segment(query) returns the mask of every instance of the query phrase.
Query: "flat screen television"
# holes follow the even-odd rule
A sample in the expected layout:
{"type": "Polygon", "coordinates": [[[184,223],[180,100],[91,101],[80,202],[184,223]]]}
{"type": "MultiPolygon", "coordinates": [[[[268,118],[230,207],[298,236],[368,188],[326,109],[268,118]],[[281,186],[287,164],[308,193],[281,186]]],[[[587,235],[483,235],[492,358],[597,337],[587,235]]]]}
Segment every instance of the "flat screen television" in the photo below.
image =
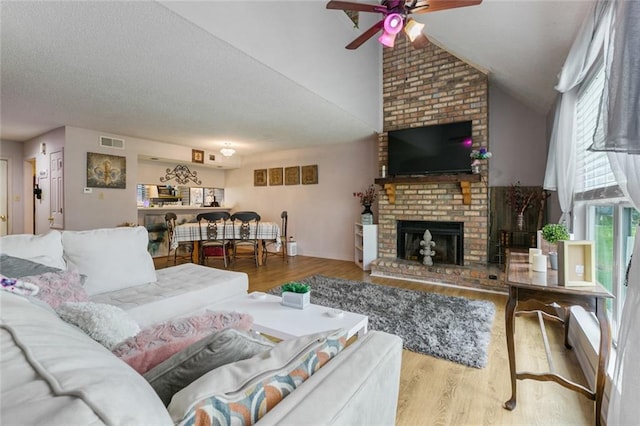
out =
{"type": "Polygon", "coordinates": [[[459,173],[471,173],[472,125],[471,121],[460,122],[435,125],[391,131],[388,132],[388,172],[389,176],[459,173]]]}

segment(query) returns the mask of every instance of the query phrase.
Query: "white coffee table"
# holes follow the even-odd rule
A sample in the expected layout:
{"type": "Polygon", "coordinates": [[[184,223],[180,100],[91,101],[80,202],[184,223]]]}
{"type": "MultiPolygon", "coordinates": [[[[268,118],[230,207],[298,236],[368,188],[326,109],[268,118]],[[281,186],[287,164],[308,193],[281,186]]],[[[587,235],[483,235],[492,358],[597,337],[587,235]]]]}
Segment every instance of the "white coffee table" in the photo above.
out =
{"type": "Polygon", "coordinates": [[[254,320],[252,328],[256,331],[283,340],[318,332],[344,328],[348,330],[348,338],[354,335],[361,335],[367,332],[368,317],[364,315],[341,311],[335,317],[336,310],[328,307],[312,304],[303,309],[297,309],[281,305],[281,297],[257,292],[227,300],[215,308],[230,311],[245,312],[251,315],[254,320]]]}

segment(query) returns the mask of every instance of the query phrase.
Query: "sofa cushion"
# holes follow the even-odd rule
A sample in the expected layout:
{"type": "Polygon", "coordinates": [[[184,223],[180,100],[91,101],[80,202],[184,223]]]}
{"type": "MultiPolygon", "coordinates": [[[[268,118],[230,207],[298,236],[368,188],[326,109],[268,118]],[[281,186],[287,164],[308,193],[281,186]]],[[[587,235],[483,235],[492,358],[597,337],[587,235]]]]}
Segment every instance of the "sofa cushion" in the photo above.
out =
{"type": "Polygon", "coordinates": [[[187,347],[147,372],[144,376],[167,406],[173,395],[206,373],[225,364],[249,358],[270,349],[274,346],[273,342],[256,333],[251,333],[229,328],[215,333],[187,347]]]}
{"type": "Polygon", "coordinates": [[[107,293],[91,296],[91,300],[98,303],[105,303],[117,306],[126,311],[143,327],[161,322],[177,316],[193,315],[199,311],[204,312],[205,308],[211,305],[222,303],[225,299],[246,294],[248,287],[248,277],[246,273],[218,269],[190,263],[157,270],[157,281],[153,283],[126,288],[107,293]]]}
{"type": "Polygon", "coordinates": [[[168,425],[172,423],[164,406],[149,384],[131,368],[115,357],[104,347],[87,336],[79,329],[64,322],[52,312],[33,304],[26,298],[5,292],[0,292],[0,344],[2,348],[1,369],[2,373],[0,407],[0,423],[10,425],[35,424],[68,425],[111,424],[141,424],[168,425]]]}
{"type": "Polygon", "coordinates": [[[222,366],[204,375],[173,396],[168,409],[175,423],[185,424],[212,424],[214,419],[222,424],[254,424],[279,402],[342,350],[346,343],[347,330],[317,333],[282,342],[269,351],[251,358],[222,366]]]}
{"type": "Polygon", "coordinates": [[[142,329],[137,335],[122,342],[112,349],[113,353],[131,366],[142,375],[154,367],[188,346],[217,331],[230,327],[248,330],[254,321],[250,315],[233,312],[206,312],[205,314],[171,320],[142,329]]]}
{"type": "Polygon", "coordinates": [[[20,278],[26,276],[38,275],[49,272],[60,272],[62,269],[49,266],[21,258],[8,255],[3,253],[4,254],[0,254],[0,272],[3,276],[13,278],[20,278]]]}
{"type": "Polygon", "coordinates": [[[62,231],[62,238],[65,259],[77,267],[81,273],[87,276],[85,288],[89,296],[156,281],[156,274],[152,258],[147,250],[148,242],[148,231],[142,226],[137,227],[124,227],[83,231],[62,231]]]}
{"type": "Polygon", "coordinates": [[[45,302],[55,309],[64,302],[84,302],[89,300],[88,296],[81,284],[82,278],[76,269],[66,271],[50,272],[38,275],[22,277],[20,280],[34,284],[39,287],[39,291],[33,296],[45,302]]]}
{"type": "Polygon", "coordinates": [[[66,302],[57,307],[56,312],[63,320],[77,326],[93,339],[100,343],[108,349],[112,349],[118,344],[140,332],[140,326],[134,321],[121,309],[112,305],[98,304],[90,302],[66,302]]]}
{"type": "Polygon", "coordinates": [[[12,256],[33,261],[51,267],[61,269],[66,269],[66,264],[63,255],[63,247],[61,233],[55,230],[52,230],[46,234],[41,235],[23,234],[9,235],[0,237],[0,252],[12,256]]]}

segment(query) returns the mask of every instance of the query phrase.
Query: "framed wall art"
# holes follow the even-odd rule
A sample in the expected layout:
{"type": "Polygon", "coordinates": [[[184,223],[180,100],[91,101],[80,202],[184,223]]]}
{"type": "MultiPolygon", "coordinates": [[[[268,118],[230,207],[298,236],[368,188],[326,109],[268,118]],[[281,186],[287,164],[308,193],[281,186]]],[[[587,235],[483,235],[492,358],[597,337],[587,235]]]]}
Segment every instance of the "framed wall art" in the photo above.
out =
{"type": "Polygon", "coordinates": [[[126,189],[126,157],[104,154],[87,152],[86,186],[96,188],[105,188],[126,189]]]}
{"type": "Polygon", "coordinates": [[[204,151],[200,150],[192,149],[192,162],[196,163],[200,163],[200,164],[204,163],[204,151]]]}
{"type": "Polygon", "coordinates": [[[301,168],[302,180],[302,184],[318,184],[318,165],[308,165],[306,166],[302,166],[301,168]]]}
{"type": "Polygon", "coordinates": [[[279,167],[281,168],[270,168],[269,171],[269,185],[272,186],[276,186],[283,185],[283,168],[279,167]]]}
{"type": "Polygon", "coordinates": [[[292,167],[287,167],[284,169],[285,173],[285,185],[296,185],[300,184],[300,167],[298,166],[294,166],[292,167]]]}
{"type": "Polygon", "coordinates": [[[254,172],[254,186],[267,186],[267,169],[255,169],[254,172]]]}

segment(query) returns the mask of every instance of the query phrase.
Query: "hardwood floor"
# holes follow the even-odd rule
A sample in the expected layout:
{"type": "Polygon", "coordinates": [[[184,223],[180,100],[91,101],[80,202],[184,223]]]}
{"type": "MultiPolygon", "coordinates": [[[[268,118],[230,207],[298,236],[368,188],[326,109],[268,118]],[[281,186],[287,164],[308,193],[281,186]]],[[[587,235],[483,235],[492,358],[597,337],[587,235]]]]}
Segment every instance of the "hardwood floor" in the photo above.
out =
{"type": "MultiPolygon", "coordinates": [[[[518,397],[516,410],[509,412],[501,406],[511,395],[504,321],[504,308],[507,297],[501,294],[483,293],[464,289],[436,286],[423,283],[372,277],[358,268],[353,262],[297,256],[289,258],[289,264],[277,258],[269,258],[268,264],[257,269],[250,261],[240,262],[230,269],[248,273],[249,279],[249,291],[266,291],[283,283],[316,274],[370,282],[418,290],[492,301],[496,306],[496,315],[493,326],[487,368],[476,369],[404,350],[396,425],[426,425],[586,425],[594,423],[594,401],[551,382],[518,381],[518,397]]],[[[516,322],[516,344],[518,369],[535,372],[546,371],[548,367],[540,329],[536,319],[529,317],[517,317],[516,322]]],[[[559,324],[547,322],[546,327],[557,371],[580,383],[585,381],[574,354],[564,350],[562,329],[559,324]]],[[[165,267],[165,259],[156,259],[157,267],[165,267]]],[[[211,262],[211,266],[220,267],[219,263],[211,262]]]]}

